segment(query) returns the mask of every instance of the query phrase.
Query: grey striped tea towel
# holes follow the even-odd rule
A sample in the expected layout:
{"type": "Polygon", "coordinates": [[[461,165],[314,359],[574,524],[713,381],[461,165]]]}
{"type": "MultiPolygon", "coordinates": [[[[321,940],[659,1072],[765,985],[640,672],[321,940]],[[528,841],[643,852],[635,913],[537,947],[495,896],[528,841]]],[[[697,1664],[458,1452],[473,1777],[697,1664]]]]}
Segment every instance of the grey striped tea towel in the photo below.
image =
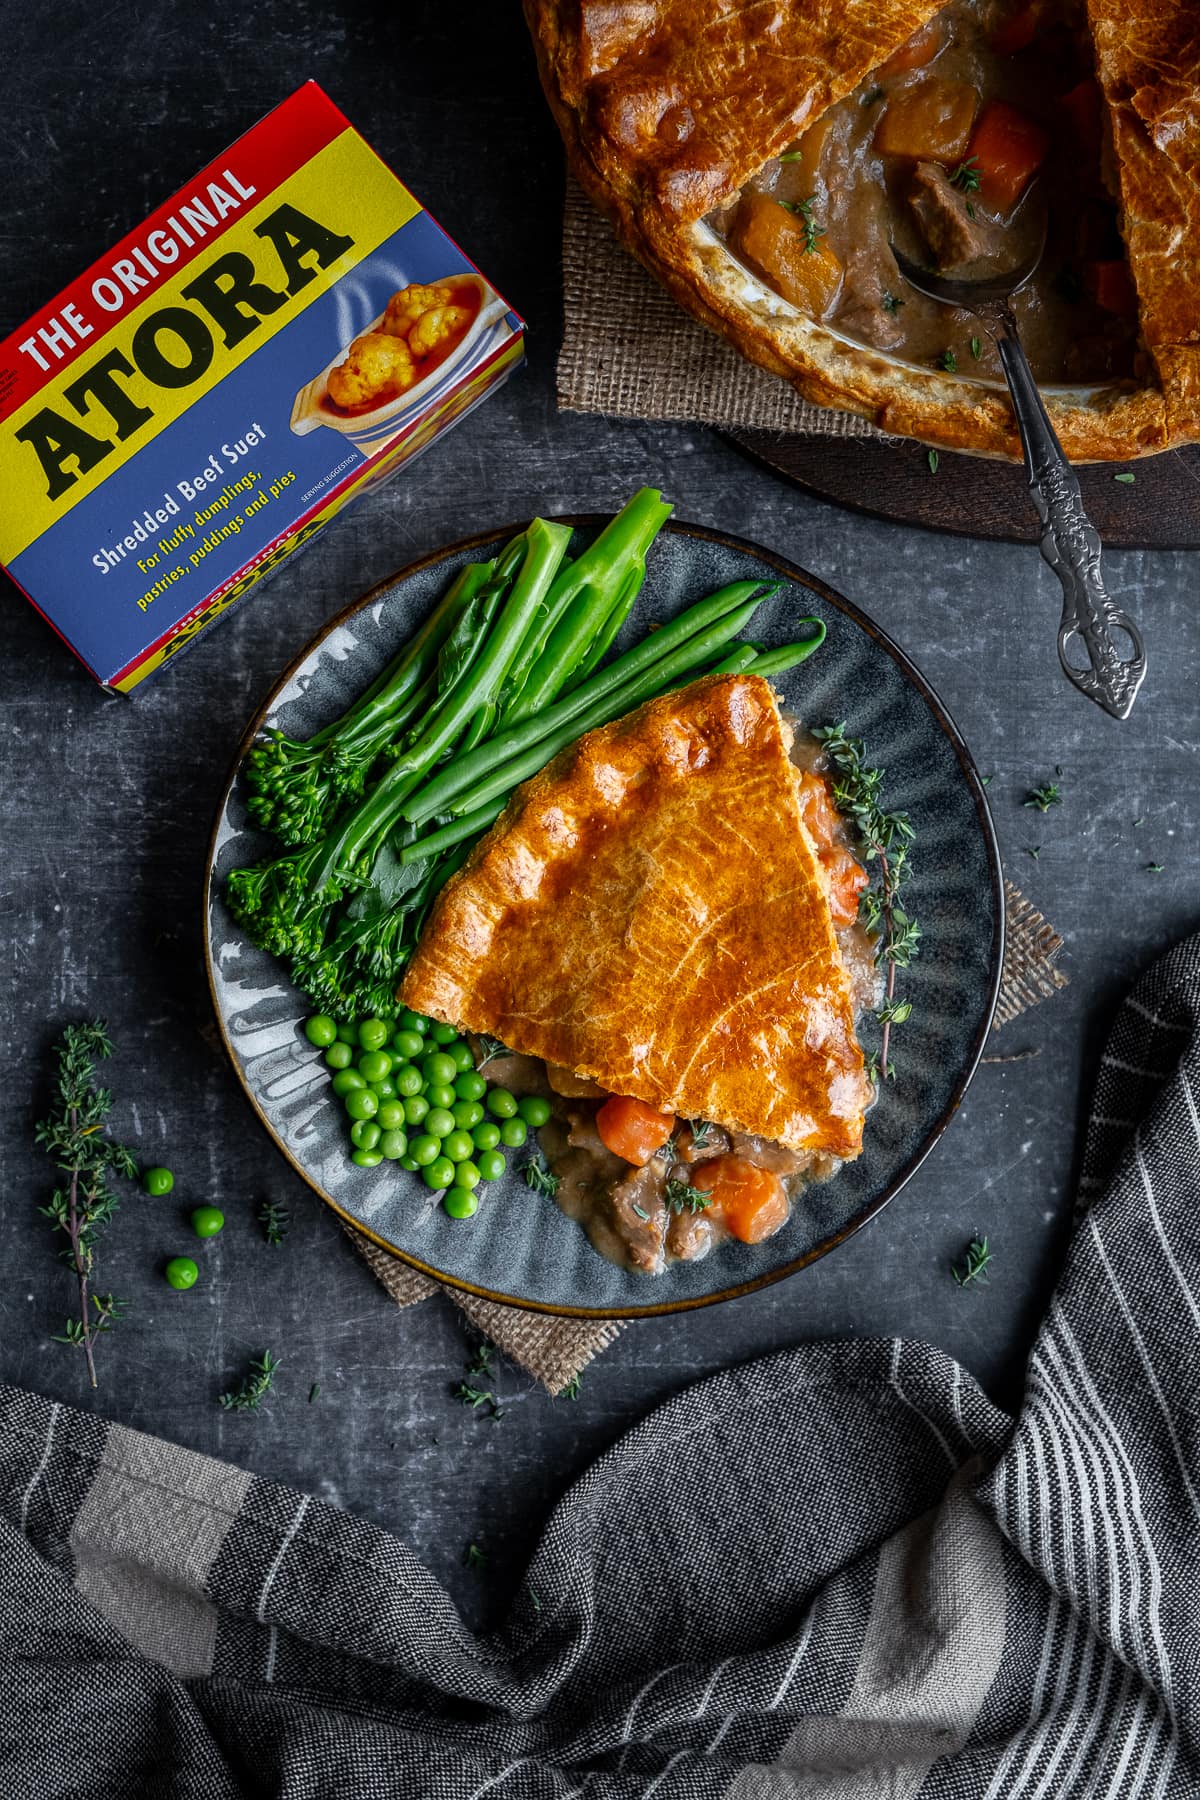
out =
{"type": "Polygon", "coordinates": [[[602,1458],[556,1508],[506,1628],[484,1638],[468,1633],[447,1596],[402,1543],[320,1501],[16,1390],[0,1393],[0,1793],[8,1800],[104,1797],[463,1800],[1041,1800],[1173,1800],[1200,1790],[1200,937],[1162,959],[1121,1010],[1104,1060],[1085,1153],[1083,1209],[1061,1281],[1032,1356],[1018,1419],[1000,1413],[961,1369],[927,1345],[877,1341],[811,1344],[703,1382],[654,1413],[602,1458]]]}

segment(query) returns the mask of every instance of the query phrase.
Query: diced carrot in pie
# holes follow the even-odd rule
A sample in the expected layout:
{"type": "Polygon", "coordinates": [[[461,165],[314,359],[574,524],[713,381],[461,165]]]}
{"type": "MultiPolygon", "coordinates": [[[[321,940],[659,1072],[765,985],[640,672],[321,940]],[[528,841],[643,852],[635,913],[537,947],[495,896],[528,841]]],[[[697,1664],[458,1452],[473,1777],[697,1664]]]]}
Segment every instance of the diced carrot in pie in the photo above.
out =
{"type": "Polygon", "coordinates": [[[881,154],[950,163],[960,160],[969,141],[979,102],[978,90],[966,83],[930,76],[899,93],[886,106],[874,134],[874,146],[881,154]]]}
{"type": "Polygon", "coordinates": [[[1064,137],[1071,152],[1093,160],[1100,154],[1102,131],[1100,90],[1094,79],[1086,77],[1061,96],[1058,102],[1064,121],[1064,137]]]}
{"type": "Polygon", "coordinates": [[[918,31],[883,63],[877,71],[879,77],[884,78],[926,66],[942,48],[943,40],[942,25],[938,19],[934,19],[918,31]]]}
{"type": "Polygon", "coordinates": [[[803,133],[792,152],[788,153],[788,165],[795,183],[804,194],[812,194],[817,187],[821,158],[835,114],[827,112],[803,133]]]}
{"type": "Polygon", "coordinates": [[[786,1189],[778,1175],[736,1155],[725,1155],[710,1160],[689,1176],[690,1185],[712,1196],[712,1209],[720,1215],[731,1235],[744,1243],[757,1244],[772,1235],[787,1221],[789,1206],[786,1189]]]}
{"type": "Polygon", "coordinates": [[[870,880],[867,872],[849,850],[837,839],[837,819],[828,784],[824,777],[812,771],[805,771],[797,780],[801,815],[817,849],[819,859],[828,879],[831,916],[835,926],[847,926],[857,919],[860,895],[870,880]]]}
{"type": "Polygon", "coordinates": [[[810,249],[804,219],[764,192],[750,191],[744,195],[739,207],[734,234],[735,246],[788,301],[816,318],[822,318],[838,298],[842,279],[842,264],[818,238],[810,249]]]}
{"type": "Polygon", "coordinates": [[[1011,211],[1044,159],[1050,141],[1043,128],[1025,113],[1003,101],[991,101],[984,109],[970,141],[968,159],[975,161],[980,181],[979,193],[984,204],[1002,213],[1011,211]]]}
{"type": "Polygon", "coordinates": [[[992,46],[998,54],[1006,56],[1016,54],[1030,45],[1041,28],[1045,0],[1019,0],[1015,8],[991,36],[992,46]]]}
{"type": "Polygon", "coordinates": [[[1126,316],[1137,314],[1137,295],[1128,266],[1123,260],[1099,260],[1090,262],[1085,266],[1084,275],[1086,289],[1099,306],[1115,314],[1126,316]]]}
{"type": "Polygon", "coordinates": [[[639,1100],[623,1096],[611,1096],[596,1114],[596,1127],[602,1143],[615,1155],[636,1166],[645,1166],[670,1137],[675,1125],[675,1114],[663,1112],[639,1100]]]}

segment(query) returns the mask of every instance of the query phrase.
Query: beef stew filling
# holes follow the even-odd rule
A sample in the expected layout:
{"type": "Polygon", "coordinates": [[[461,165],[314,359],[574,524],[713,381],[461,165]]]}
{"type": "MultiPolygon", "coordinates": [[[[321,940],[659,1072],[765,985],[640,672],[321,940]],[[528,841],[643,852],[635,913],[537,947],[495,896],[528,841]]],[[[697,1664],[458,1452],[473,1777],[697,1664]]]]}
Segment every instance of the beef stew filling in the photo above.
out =
{"type": "Polygon", "coordinates": [[[1113,195],[1105,176],[1104,116],[1081,5],[1065,0],[954,0],[935,19],[754,177],[731,207],[710,221],[736,255],[798,309],[867,347],[969,380],[1003,381],[996,347],[976,318],[918,295],[899,275],[891,243],[922,265],[959,276],[979,277],[1016,267],[1035,247],[1045,221],[1046,247],[1038,272],[1013,301],[1021,332],[1037,380],[1050,385],[1130,381],[1138,372],[1136,295],[1124,256],[1113,195]]]}
{"type": "MultiPolygon", "coordinates": [[[[653,1275],[672,1262],[697,1259],[728,1237],[755,1244],[781,1228],[801,1187],[834,1175],[844,1159],[817,1152],[797,1152],[758,1136],[726,1130],[705,1120],[684,1121],[629,1098],[607,1094],[593,1083],[536,1059],[502,1050],[483,1062],[483,1040],[472,1040],[481,1071],[516,1095],[537,1094],[548,1098],[554,1111],[539,1135],[541,1148],[556,1183],[555,1203],[585,1229],[595,1249],[619,1265],[653,1275]]],[[[858,899],[867,881],[846,826],[833,804],[824,752],[816,740],[796,728],[791,749],[804,819],[829,884],[831,911],[851,987],[856,1018],[882,998],[873,941],[858,920],[858,899]]]]}

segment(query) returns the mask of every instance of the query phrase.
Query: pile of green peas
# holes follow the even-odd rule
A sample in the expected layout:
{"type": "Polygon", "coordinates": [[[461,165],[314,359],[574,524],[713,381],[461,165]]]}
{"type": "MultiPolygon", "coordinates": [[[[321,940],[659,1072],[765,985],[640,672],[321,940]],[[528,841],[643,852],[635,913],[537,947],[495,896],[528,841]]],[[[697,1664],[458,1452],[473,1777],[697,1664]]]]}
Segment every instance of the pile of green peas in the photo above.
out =
{"type": "Polygon", "coordinates": [[[372,1168],[387,1160],[420,1174],[429,1189],[442,1193],[444,1210],[453,1218],[470,1218],[478,1209],[477,1187],[502,1176],[508,1163],[504,1152],[524,1146],[529,1132],[547,1123],[550,1105],[542,1096],[516,1097],[505,1088],[490,1085],[477,1069],[469,1043],[457,1030],[407,1009],[394,1022],[372,1017],[353,1025],[319,1013],[305,1022],[308,1041],[325,1052],[324,1062],[333,1070],[332,1086],[350,1119],[351,1159],[358,1167],[372,1168]]]}

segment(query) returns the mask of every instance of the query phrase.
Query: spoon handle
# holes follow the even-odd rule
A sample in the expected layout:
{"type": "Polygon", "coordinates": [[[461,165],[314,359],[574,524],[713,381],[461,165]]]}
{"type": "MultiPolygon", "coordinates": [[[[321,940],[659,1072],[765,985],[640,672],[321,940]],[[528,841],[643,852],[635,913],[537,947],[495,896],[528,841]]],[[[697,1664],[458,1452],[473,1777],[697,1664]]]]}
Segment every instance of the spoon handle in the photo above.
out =
{"type": "Polygon", "coordinates": [[[1101,570],[1101,541],[1084,508],[1078,479],[1068,462],[1050,422],[1010,312],[1006,309],[995,338],[1009,388],[1021,437],[1030,489],[1044,527],[1040,542],[1041,556],[1059,576],[1065,597],[1058,637],[1059,658],[1066,677],[1084,694],[1114,718],[1128,718],[1147,668],[1144,644],[1136,623],[1108,597],[1101,570]],[[1068,647],[1078,640],[1088,661],[1083,668],[1068,658],[1068,647]],[[1113,633],[1124,633],[1132,653],[1123,653],[1113,633]]]}

